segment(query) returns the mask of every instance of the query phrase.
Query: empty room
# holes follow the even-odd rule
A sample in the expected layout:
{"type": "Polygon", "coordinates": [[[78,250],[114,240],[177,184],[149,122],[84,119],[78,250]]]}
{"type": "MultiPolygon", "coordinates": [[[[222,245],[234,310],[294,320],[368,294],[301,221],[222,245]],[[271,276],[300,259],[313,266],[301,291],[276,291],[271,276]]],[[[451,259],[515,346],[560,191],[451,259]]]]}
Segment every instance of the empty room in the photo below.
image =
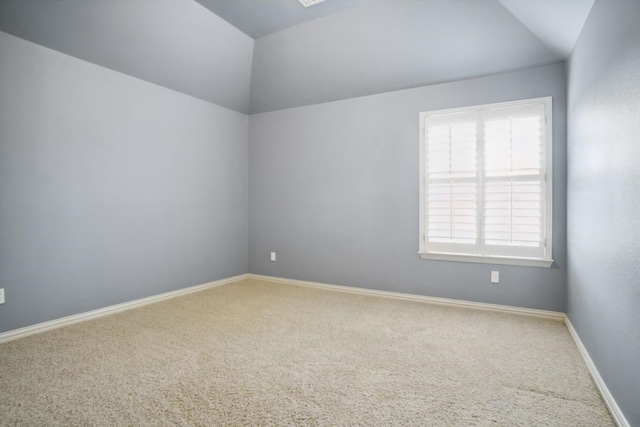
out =
{"type": "Polygon", "coordinates": [[[639,426],[640,421],[640,0],[0,0],[0,426],[123,426],[146,425],[213,426],[639,426]]]}

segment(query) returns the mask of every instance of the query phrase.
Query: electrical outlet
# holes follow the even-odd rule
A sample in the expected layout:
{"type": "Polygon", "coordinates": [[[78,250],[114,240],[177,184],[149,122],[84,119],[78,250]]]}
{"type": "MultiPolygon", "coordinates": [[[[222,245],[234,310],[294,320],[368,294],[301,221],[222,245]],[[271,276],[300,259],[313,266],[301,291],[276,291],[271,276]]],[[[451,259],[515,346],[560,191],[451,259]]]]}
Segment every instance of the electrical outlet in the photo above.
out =
{"type": "Polygon", "coordinates": [[[273,262],[277,261],[276,260],[276,252],[271,252],[270,256],[270,260],[273,262]]]}
{"type": "Polygon", "coordinates": [[[491,271],[491,283],[499,283],[499,271],[491,271]]]}
{"type": "Polygon", "coordinates": [[[4,304],[5,300],[4,288],[0,289],[0,304],[4,304]]]}

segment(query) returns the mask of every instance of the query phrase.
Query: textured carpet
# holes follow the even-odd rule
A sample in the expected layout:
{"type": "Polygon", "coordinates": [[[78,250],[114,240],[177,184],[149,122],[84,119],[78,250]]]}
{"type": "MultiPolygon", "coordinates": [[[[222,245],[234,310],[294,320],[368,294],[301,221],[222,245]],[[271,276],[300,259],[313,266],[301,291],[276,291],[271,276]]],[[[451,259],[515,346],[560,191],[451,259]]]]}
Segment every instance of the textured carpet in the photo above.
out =
{"type": "Polygon", "coordinates": [[[0,345],[0,425],[350,425],[500,426],[610,426],[612,421],[565,326],[559,322],[521,316],[390,299],[250,280],[215,288],[0,345]]]}

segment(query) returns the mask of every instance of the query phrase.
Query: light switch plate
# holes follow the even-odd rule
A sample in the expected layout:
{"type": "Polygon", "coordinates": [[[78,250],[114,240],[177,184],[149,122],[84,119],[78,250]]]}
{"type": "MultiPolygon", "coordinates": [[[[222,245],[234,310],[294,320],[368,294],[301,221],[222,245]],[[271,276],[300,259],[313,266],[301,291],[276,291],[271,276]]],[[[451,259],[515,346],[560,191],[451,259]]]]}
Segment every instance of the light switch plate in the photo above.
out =
{"type": "Polygon", "coordinates": [[[0,291],[0,304],[2,304],[6,301],[5,300],[4,288],[1,288],[0,291]]]}
{"type": "Polygon", "coordinates": [[[273,262],[277,261],[276,260],[276,252],[271,252],[270,259],[273,262]]]}

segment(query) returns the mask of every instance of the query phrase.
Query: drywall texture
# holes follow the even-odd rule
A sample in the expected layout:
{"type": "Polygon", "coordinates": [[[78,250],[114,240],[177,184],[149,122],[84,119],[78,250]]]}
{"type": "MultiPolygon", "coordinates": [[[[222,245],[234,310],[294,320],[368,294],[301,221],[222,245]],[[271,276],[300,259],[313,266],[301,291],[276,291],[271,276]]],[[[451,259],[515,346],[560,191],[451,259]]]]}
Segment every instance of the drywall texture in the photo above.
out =
{"type": "Polygon", "coordinates": [[[312,21],[259,39],[255,43],[251,95],[251,112],[255,113],[332,101],[443,82],[463,79],[557,62],[559,58],[499,3],[473,0],[437,1],[393,0],[371,3],[312,21]]]}
{"type": "Polygon", "coordinates": [[[565,116],[566,92],[564,63],[474,79],[250,116],[249,146],[250,184],[250,243],[249,268],[252,273],[384,290],[560,311],[565,310],[566,143],[565,116]],[[419,112],[425,111],[530,98],[552,95],[554,108],[553,152],[554,160],[554,265],[551,269],[420,260],[418,256],[418,188],[419,112]],[[501,285],[489,284],[490,270],[500,270],[501,285]],[[277,251],[277,262],[269,262],[269,251],[277,251]]]}
{"type": "Polygon", "coordinates": [[[1,0],[0,5],[0,30],[53,49],[220,105],[244,113],[248,112],[253,46],[253,40],[196,2],[189,0],[167,0],[87,1],[65,0],[1,0]]]}
{"type": "Polygon", "coordinates": [[[0,32],[0,284],[5,288],[6,303],[0,306],[0,332],[69,315],[247,272],[247,116],[74,58],[0,32]]]}
{"type": "Polygon", "coordinates": [[[640,328],[640,168],[637,163],[640,158],[640,24],[640,1],[597,1],[594,6],[571,58],[569,70],[568,219],[568,314],[606,384],[631,425],[640,427],[640,328]]]}

